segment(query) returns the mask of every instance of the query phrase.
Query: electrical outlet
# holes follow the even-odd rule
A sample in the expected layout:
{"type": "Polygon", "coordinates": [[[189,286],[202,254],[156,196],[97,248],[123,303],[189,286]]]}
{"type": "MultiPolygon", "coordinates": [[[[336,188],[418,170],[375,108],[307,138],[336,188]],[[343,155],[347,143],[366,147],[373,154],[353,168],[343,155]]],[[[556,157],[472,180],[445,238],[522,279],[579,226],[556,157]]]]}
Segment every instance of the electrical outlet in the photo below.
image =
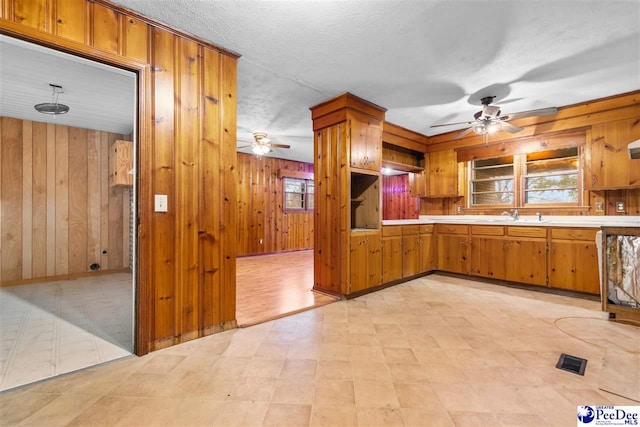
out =
{"type": "Polygon", "coordinates": [[[262,245],[263,243],[263,239],[261,239],[263,238],[259,239],[259,244],[262,245]]]}
{"type": "Polygon", "coordinates": [[[457,213],[461,213],[462,211],[462,206],[458,205],[457,207],[456,205],[456,211],[457,213]]]}
{"type": "Polygon", "coordinates": [[[595,211],[598,212],[604,212],[604,209],[603,202],[599,201],[600,202],[595,202],[595,211]]]}
{"type": "Polygon", "coordinates": [[[616,202],[616,212],[625,212],[625,204],[623,201],[620,201],[616,202]]]}

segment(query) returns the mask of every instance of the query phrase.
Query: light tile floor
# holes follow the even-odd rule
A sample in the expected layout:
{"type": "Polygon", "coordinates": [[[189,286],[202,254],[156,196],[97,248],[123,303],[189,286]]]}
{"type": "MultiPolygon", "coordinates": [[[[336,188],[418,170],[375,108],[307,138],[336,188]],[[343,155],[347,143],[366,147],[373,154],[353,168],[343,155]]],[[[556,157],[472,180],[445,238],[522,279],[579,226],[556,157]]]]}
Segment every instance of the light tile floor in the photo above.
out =
{"type": "Polygon", "coordinates": [[[609,322],[597,302],[503,287],[439,275],[433,275],[351,300],[341,301],[295,315],[243,329],[232,330],[151,353],[143,357],[131,357],[0,394],[0,419],[4,425],[39,426],[157,426],[576,426],[576,405],[591,404],[638,405],[633,401],[618,395],[638,397],[640,378],[640,335],[637,327],[609,322]],[[589,359],[584,377],[555,369],[556,360],[562,352],[589,359]]]}
{"type": "Polygon", "coordinates": [[[51,282],[4,287],[0,288],[0,391],[119,358],[132,354],[133,346],[132,332],[133,292],[132,274],[118,273],[51,282]]]}

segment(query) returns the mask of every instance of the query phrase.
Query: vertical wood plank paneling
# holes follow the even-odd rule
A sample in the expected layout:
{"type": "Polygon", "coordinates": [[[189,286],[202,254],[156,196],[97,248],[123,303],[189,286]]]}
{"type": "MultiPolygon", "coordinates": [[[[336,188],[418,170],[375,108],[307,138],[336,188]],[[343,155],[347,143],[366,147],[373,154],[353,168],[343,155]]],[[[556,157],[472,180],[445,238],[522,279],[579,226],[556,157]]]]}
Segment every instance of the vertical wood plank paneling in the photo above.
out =
{"type": "Polygon", "coordinates": [[[93,46],[100,49],[111,52],[117,52],[119,47],[119,34],[120,36],[119,25],[119,12],[92,2],[91,25],[92,36],[91,38],[93,46]]]}
{"type": "Polygon", "coordinates": [[[199,296],[198,255],[198,194],[194,189],[198,188],[200,171],[198,162],[199,130],[200,60],[197,43],[181,39],[178,44],[177,71],[181,78],[179,84],[179,109],[177,113],[176,132],[176,191],[177,205],[181,207],[176,212],[176,239],[177,243],[176,254],[177,285],[180,293],[179,312],[179,332],[183,340],[197,338],[200,324],[198,305],[199,296]]]}
{"type": "Polygon", "coordinates": [[[56,153],[55,174],[55,200],[56,210],[55,233],[55,275],[61,275],[68,274],[69,268],[69,254],[68,250],[69,236],[69,127],[56,125],[55,128],[55,149],[56,153]]]}
{"type": "Polygon", "coordinates": [[[87,257],[87,245],[88,215],[87,211],[88,191],[88,173],[87,156],[88,148],[87,144],[88,138],[88,133],[86,129],[74,128],[69,128],[69,224],[69,236],[68,240],[69,256],[69,272],[82,272],[88,270],[87,257]]]}
{"type": "Polygon", "coordinates": [[[13,0],[13,20],[19,23],[42,31],[46,30],[47,18],[47,6],[48,0],[13,0]]]}
{"type": "Polygon", "coordinates": [[[153,213],[153,268],[155,275],[155,324],[154,329],[156,347],[172,345],[174,340],[176,323],[175,314],[175,229],[175,214],[178,207],[175,197],[174,121],[175,92],[174,87],[174,64],[175,36],[164,31],[153,29],[153,83],[155,89],[153,103],[153,138],[155,147],[153,161],[155,193],[168,195],[168,213],[153,213]]]}
{"type": "Polygon", "coordinates": [[[383,219],[387,220],[402,219],[417,219],[419,215],[419,209],[420,207],[419,198],[411,197],[409,187],[409,176],[405,174],[393,176],[382,176],[382,182],[383,186],[382,190],[383,196],[383,219]]]}
{"type": "Polygon", "coordinates": [[[33,161],[32,208],[33,212],[32,233],[32,271],[33,277],[44,277],[48,274],[46,273],[47,247],[47,124],[34,121],[32,125],[33,147],[33,161]]]}
{"type": "MultiPolygon", "coordinates": [[[[109,228],[110,224],[109,217],[109,197],[108,174],[100,173],[99,181],[100,189],[100,262],[102,271],[111,269],[110,263],[109,238],[110,231],[109,228]]],[[[108,157],[110,140],[108,132],[99,132],[100,141],[99,150],[100,171],[108,170],[108,157]]]]}
{"type": "Polygon", "coordinates": [[[237,71],[237,64],[236,60],[227,56],[221,56],[221,62],[222,126],[220,161],[222,166],[220,170],[220,198],[222,221],[222,226],[220,235],[222,258],[221,298],[221,308],[222,322],[235,321],[236,291],[235,283],[236,273],[235,259],[237,251],[236,238],[237,200],[236,193],[237,171],[236,139],[237,95],[236,79],[237,71]]]}
{"type": "MultiPolygon", "coordinates": [[[[2,256],[3,250],[2,239],[4,235],[2,227],[2,203],[0,203],[0,282],[3,280],[2,275],[2,256]]],[[[2,148],[0,145],[0,202],[2,199],[2,167],[2,148]]],[[[0,117],[0,139],[3,135],[2,128],[3,130],[2,121],[2,117],[0,117]]],[[[1,8],[4,14],[4,3],[1,8]]]]}
{"type": "Polygon", "coordinates": [[[221,252],[220,231],[222,226],[220,200],[216,190],[220,188],[220,177],[219,173],[221,169],[220,158],[221,127],[220,118],[221,112],[220,71],[220,54],[207,48],[202,48],[202,62],[203,76],[202,80],[201,117],[202,134],[200,144],[200,160],[202,171],[201,184],[198,188],[201,202],[199,210],[200,222],[200,254],[202,283],[201,288],[201,299],[202,326],[205,334],[213,333],[207,326],[217,325],[222,322],[220,293],[221,281],[221,252]]]}
{"type": "Polygon", "coordinates": [[[46,276],[56,276],[56,181],[56,145],[55,124],[46,124],[46,141],[47,151],[46,156],[47,166],[46,203],[47,207],[46,224],[46,276]]]}
{"type": "MultiPolygon", "coordinates": [[[[117,139],[124,139],[122,135],[36,122],[2,118],[2,121],[15,120],[15,126],[20,128],[20,175],[15,175],[16,189],[21,195],[20,220],[3,230],[22,242],[19,255],[21,262],[17,278],[5,280],[11,283],[18,283],[22,280],[61,276],[89,272],[89,264],[100,261],[101,211],[101,179],[105,180],[108,174],[106,162],[101,167],[98,157],[100,146],[100,134],[104,134],[106,144],[117,139]]],[[[105,249],[117,260],[111,263],[113,270],[128,266],[128,253],[125,258],[125,241],[128,252],[128,234],[129,215],[123,202],[123,190],[118,188],[113,191],[112,196],[116,201],[112,207],[106,206],[106,214],[111,213],[111,218],[106,218],[106,226],[114,235],[106,234],[105,249]]],[[[0,139],[1,146],[11,147],[9,136],[5,132],[0,139]]],[[[4,165],[4,169],[15,174],[15,165],[4,165]]],[[[14,161],[11,156],[5,156],[4,161],[14,161]]],[[[3,197],[2,206],[6,205],[3,197]]],[[[17,277],[12,273],[9,277],[17,277]]]]}
{"type": "Polygon", "coordinates": [[[22,176],[23,160],[22,135],[23,129],[21,120],[3,117],[2,122],[2,143],[0,147],[3,165],[1,171],[0,193],[2,197],[1,226],[2,232],[0,243],[2,248],[1,259],[2,281],[21,279],[22,273],[22,241],[21,237],[22,223],[22,210],[23,206],[22,195],[22,176]]]}
{"type": "Polygon", "coordinates": [[[100,251],[101,243],[101,158],[100,143],[101,139],[99,131],[89,130],[87,134],[87,240],[87,265],[89,266],[95,263],[101,263],[101,258],[100,251]]]}
{"type": "Polygon", "coordinates": [[[56,12],[55,27],[55,34],[61,37],[82,43],[86,42],[87,16],[88,5],[91,4],[84,0],[56,0],[55,8],[56,12]]]}
{"type": "Polygon", "coordinates": [[[313,164],[267,157],[259,158],[255,156],[243,153],[238,153],[238,174],[237,193],[238,201],[237,254],[240,256],[287,251],[309,249],[313,248],[313,211],[304,212],[284,211],[282,178],[278,177],[278,170],[288,170],[313,173],[313,164]],[[264,243],[259,244],[262,238],[264,243]]]}
{"type": "Polygon", "coordinates": [[[22,279],[30,279],[32,276],[32,252],[31,247],[33,227],[33,212],[32,208],[33,202],[33,130],[31,121],[22,121],[22,125],[23,129],[22,134],[23,162],[22,171],[22,261],[22,279]]]}
{"type": "Polygon", "coordinates": [[[132,58],[145,63],[148,61],[149,41],[149,29],[147,24],[132,17],[122,15],[122,20],[124,39],[121,44],[123,45],[123,54],[128,57],[132,58]]]}

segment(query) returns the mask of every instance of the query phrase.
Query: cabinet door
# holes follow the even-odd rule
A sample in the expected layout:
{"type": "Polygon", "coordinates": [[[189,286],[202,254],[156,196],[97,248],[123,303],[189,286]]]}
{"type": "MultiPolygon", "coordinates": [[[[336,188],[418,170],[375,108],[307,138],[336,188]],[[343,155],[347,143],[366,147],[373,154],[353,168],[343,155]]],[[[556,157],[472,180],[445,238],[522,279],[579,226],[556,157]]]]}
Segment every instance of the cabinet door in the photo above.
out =
{"type": "Polygon", "coordinates": [[[419,250],[418,241],[419,237],[416,233],[415,235],[402,236],[402,249],[403,253],[402,264],[402,276],[403,278],[415,275],[419,272],[419,250]]]}
{"type": "Polygon", "coordinates": [[[468,237],[465,235],[449,235],[443,234],[437,236],[437,249],[438,269],[444,271],[466,274],[468,273],[468,252],[468,237]]]}
{"type": "Polygon", "coordinates": [[[367,288],[377,286],[382,283],[382,252],[380,235],[369,235],[367,238],[367,288]]]}
{"type": "Polygon", "coordinates": [[[381,167],[382,157],[381,153],[382,149],[382,132],[379,123],[374,121],[368,122],[363,122],[356,120],[351,120],[351,129],[350,152],[351,156],[350,165],[357,168],[380,171],[381,167]]]}
{"type": "Polygon", "coordinates": [[[629,159],[627,148],[628,143],[640,138],[640,126],[637,126],[637,118],[633,118],[591,126],[591,161],[590,168],[591,175],[589,184],[591,189],[619,189],[640,186],[640,168],[634,163],[638,161],[629,159]]]}
{"type": "Polygon", "coordinates": [[[421,273],[433,270],[436,268],[435,245],[434,235],[430,233],[431,234],[421,234],[419,237],[419,247],[420,251],[419,260],[419,273],[421,273]]]}
{"type": "Polygon", "coordinates": [[[457,182],[458,169],[457,164],[457,157],[455,151],[453,149],[442,151],[427,153],[428,186],[428,197],[449,197],[458,195],[457,182]]]}
{"type": "Polygon", "coordinates": [[[427,197],[427,174],[426,170],[421,172],[409,173],[409,191],[411,197],[427,197]]]}
{"type": "Polygon", "coordinates": [[[549,286],[551,287],[571,290],[595,294],[600,294],[598,261],[596,244],[585,241],[552,241],[550,248],[549,259],[549,286]]]}
{"type": "Polygon", "coordinates": [[[367,266],[369,254],[367,242],[368,235],[362,235],[358,236],[352,236],[350,241],[351,245],[350,252],[350,286],[349,293],[356,292],[367,288],[368,276],[367,266]]]}
{"type": "Polygon", "coordinates": [[[542,240],[516,239],[518,240],[509,240],[505,255],[506,268],[506,280],[523,283],[539,285],[546,285],[546,241],[542,240]]]}
{"type": "Polygon", "coordinates": [[[392,281],[402,279],[402,236],[395,236],[393,237],[387,237],[382,239],[382,256],[383,260],[382,265],[383,279],[383,283],[391,282],[392,281]]]}
{"type": "Polygon", "coordinates": [[[506,279],[506,266],[505,261],[508,242],[502,238],[470,237],[470,261],[469,274],[476,276],[499,279],[506,279]]]}

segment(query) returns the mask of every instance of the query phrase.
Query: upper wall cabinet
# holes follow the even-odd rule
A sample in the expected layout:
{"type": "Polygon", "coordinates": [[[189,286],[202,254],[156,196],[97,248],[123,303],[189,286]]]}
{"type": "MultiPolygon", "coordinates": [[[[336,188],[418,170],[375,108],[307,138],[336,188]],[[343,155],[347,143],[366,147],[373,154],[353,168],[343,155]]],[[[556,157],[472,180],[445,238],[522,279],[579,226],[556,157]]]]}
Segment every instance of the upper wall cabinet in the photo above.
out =
{"type": "Polygon", "coordinates": [[[640,138],[640,118],[632,118],[592,126],[591,133],[591,144],[590,179],[587,183],[591,190],[634,188],[640,188],[640,160],[630,160],[626,146],[631,142],[640,138]]]}
{"type": "Polygon", "coordinates": [[[442,197],[454,197],[458,196],[458,186],[457,182],[458,174],[458,169],[456,153],[453,149],[448,150],[431,152],[426,155],[427,161],[426,168],[428,172],[428,192],[427,196],[435,198],[442,197]]]}
{"type": "Polygon", "coordinates": [[[131,172],[133,168],[133,143],[130,141],[120,140],[116,140],[111,146],[109,154],[109,176],[108,178],[110,187],[123,186],[133,186],[133,175],[131,172]]]}
{"type": "Polygon", "coordinates": [[[351,158],[350,163],[351,167],[370,170],[379,172],[381,168],[382,154],[382,138],[381,121],[372,118],[366,121],[352,119],[350,128],[351,134],[351,158]]]}

